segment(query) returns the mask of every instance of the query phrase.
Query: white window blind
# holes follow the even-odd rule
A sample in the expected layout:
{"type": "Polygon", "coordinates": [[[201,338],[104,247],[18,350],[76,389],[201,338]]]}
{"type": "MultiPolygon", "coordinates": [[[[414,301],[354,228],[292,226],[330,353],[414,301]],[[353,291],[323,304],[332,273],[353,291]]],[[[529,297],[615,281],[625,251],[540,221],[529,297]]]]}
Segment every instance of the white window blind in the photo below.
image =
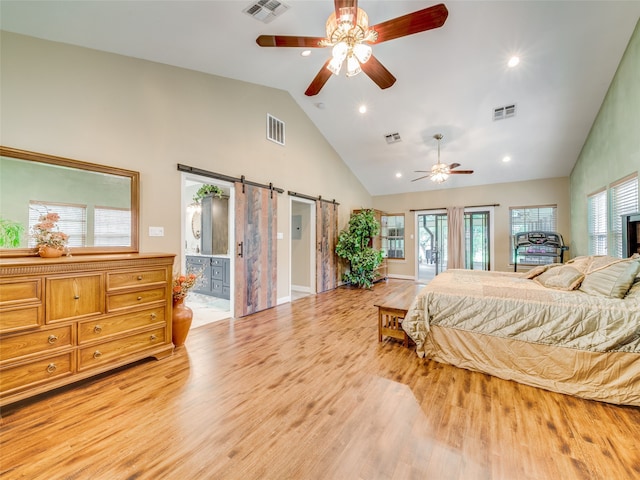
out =
{"type": "MultiPolygon", "coordinates": [[[[82,205],[65,204],[47,203],[35,201],[30,201],[29,206],[29,233],[31,233],[33,226],[39,222],[39,216],[49,213],[57,213],[61,219],[57,222],[58,230],[69,236],[68,243],[68,247],[81,247],[86,246],[86,206],[82,205]]],[[[36,242],[30,235],[28,245],[30,247],[36,247],[36,242]]]]}
{"type": "Polygon", "coordinates": [[[127,246],[131,245],[131,209],[120,209],[104,207],[95,207],[94,212],[94,246],[127,246]]]}
{"type": "Polygon", "coordinates": [[[603,255],[607,254],[607,192],[604,190],[588,196],[588,250],[590,255],[603,255]]]}
{"type": "MultiPolygon", "coordinates": [[[[557,232],[557,205],[547,205],[545,206],[515,207],[510,208],[511,235],[513,240],[515,234],[523,232],[536,231],[557,232]]],[[[511,241],[510,249],[511,253],[510,259],[514,259],[513,241],[511,241]]]]}
{"type": "Polygon", "coordinates": [[[612,185],[611,190],[611,256],[623,257],[622,242],[622,224],[621,215],[638,212],[638,176],[626,179],[612,185]]]}

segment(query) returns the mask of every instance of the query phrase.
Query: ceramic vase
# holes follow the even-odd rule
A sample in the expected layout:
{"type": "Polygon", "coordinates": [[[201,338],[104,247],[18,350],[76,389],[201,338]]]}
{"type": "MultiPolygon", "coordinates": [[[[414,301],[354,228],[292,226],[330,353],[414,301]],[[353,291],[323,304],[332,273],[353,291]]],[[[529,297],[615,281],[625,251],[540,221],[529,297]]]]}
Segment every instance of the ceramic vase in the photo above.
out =
{"type": "Polygon", "coordinates": [[[174,300],[172,318],[172,340],[176,348],[184,344],[192,322],[193,312],[188,306],[184,305],[184,298],[180,299],[174,300]]]}
{"type": "Polygon", "coordinates": [[[38,249],[38,253],[40,257],[47,258],[56,258],[60,257],[64,254],[64,250],[45,245],[41,245],[38,249]]]}

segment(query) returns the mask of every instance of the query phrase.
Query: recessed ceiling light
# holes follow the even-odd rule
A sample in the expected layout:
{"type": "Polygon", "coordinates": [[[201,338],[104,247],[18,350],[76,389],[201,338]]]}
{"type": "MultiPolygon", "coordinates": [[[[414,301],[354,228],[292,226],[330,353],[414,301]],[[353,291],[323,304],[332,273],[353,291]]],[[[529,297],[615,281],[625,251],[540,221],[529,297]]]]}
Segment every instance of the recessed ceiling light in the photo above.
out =
{"type": "Polygon", "coordinates": [[[361,105],[359,108],[359,112],[362,114],[366,113],[367,109],[366,105],[361,105]]]}
{"type": "Polygon", "coordinates": [[[520,61],[520,60],[518,56],[513,56],[509,59],[508,64],[508,65],[511,69],[512,68],[518,65],[520,61]]]}
{"type": "Polygon", "coordinates": [[[395,174],[396,178],[400,178],[402,177],[402,173],[398,172],[395,174]]]}
{"type": "Polygon", "coordinates": [[[311,55],[311,50],[304,50],[301,52],[301,56],[306,57],[311,55]]]}
{"type": "Polygon", "coordinates": [[[504,156],[502,160],[502,161],[506,163],[510,161],[511,161],[511,157],[509,156],[504,156]]]}

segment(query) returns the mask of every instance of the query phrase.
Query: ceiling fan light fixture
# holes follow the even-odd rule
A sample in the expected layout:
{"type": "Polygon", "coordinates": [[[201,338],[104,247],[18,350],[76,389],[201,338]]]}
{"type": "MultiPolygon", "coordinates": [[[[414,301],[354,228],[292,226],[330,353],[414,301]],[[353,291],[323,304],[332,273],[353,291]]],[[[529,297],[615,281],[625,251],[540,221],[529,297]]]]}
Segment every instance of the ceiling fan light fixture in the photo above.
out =
{"type": "Polygon", "coordinates": [[[353,53],[357,59],[361,64],[366,63],[370,59],[372,54],[372,50],[371,46],[362,43],[358,43],[353,46],[353,53]]]}
{"type": "Polygon", "coordinates": [[[448,165],[443,163],[437,163],[431,167],[431,180],[436,183],[440,184],[447,180],[450,174],[450,170],[448,165]]]}
{"type": "Polygon", "coordinates": [[[360,73],[362,71],[360,65],[357,58],[352,54],[350,54],[347,58],[347,74],[346,72],[347,77],[351,77],[356,75],[360,73]]]}

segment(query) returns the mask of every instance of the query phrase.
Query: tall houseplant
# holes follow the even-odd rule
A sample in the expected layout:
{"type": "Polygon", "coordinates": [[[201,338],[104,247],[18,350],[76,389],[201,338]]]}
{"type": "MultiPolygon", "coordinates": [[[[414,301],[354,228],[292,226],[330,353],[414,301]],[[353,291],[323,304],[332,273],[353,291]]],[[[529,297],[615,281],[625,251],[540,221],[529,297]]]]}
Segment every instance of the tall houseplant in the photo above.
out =
{"type": "Polygon", "coordinates": [[[219,187],[214,185],[207,184],[203,184],[198,190],[192,199],[198,204],[200,204],[203,198],[208,195],[212,195],[221,198],[224,191],[219,187]]]}
{"type": "Polygon", "coordinates": [[[349,271],[343,274],[343,281],[360,287],[371,288],[376,277],[375,269],[381,264],[383,259],[382,252],[371,247],[371,239],[378,233],[380,226],[374,215],[374,211],[369,209],[352,214],[347,227],[340,232],[336,248],[336,255],[347,260],[350,266],[349,271]]]}

